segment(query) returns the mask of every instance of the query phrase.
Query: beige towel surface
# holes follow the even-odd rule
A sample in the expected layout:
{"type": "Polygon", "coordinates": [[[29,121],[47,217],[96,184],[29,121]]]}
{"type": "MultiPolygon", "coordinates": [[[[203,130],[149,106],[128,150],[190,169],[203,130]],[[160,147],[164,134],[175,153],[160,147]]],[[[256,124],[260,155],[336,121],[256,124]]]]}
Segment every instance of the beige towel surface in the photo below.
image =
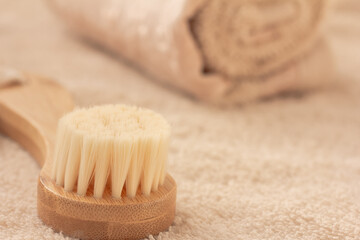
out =
{"type": "MultiPolygon", "coordinates": [[[[329,41],[338,67],[336,78],[338,83],[320,91],[308,92],[301,96],[279,98],[226,110],[209,107],[155,84],[129,66],[69,36],[62,23],[57,20],[41,0],[16,1],[12,0],[0,0],[0,64],[47,76],[52,76],[72,92],[78,105],[83,106],[106,103],[119,103],[134,104],[150,108],[164,115],[174,127],[169,158],[169,170],[178,183],[177,211],[175,221],[169,231],[161,233],[156,239],[235,239],[250,240],[259,239],[282,240],[287,239],[310,240],[358,240],[360,232],[360,111],[360,78],[358,73],[360,64],[360,15],[358,10],[343,8],[330,23],[329,41]]],[[[36,217],[36,188],[39,169],[34,160],[14,142],[0,134],[0,240],[67,239],[60,234],[54,233],[36,217]]]]}
{"type": "Polygon", "coordinates": [[[198,98],[218,103],[241,103],[260,98],[271,96],[284,91],[308,89],[324,85],[322,79],[327,79],[327,69],[331,64],[327,48],[323,42],[314,47],[329,4],[329,0],[258,0],[254,1],[242,0],[158,0],[154,1],[140,0],[103,1],[91,0],[66,1],[61,0],[52,0],[48,2],[58,14],[70,27],[83,36],[115,52],[160,81],[178,88],[198,98]]]}

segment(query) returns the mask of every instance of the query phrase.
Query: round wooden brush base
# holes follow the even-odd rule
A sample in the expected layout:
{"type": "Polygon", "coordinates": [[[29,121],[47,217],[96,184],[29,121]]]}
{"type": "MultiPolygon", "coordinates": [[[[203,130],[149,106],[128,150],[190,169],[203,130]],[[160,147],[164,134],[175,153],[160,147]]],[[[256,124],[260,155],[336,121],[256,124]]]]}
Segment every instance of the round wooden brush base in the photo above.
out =
{"type": "Polygon", "coordinates": [[[172,224],[175,214],[176,192],[176,186],[175,182],[171,176],[167,175],[165,182],[156,192],[152,192],[149,197],[143,196],[139,191],[135,198],[131,199],[125,196],[120,199],[115,199],[111,197],[109,190],[106,190],[103,197],[98,199],[91,196],[80,196],[73,192],[66,192],[63,188],[58,186],[46,176],[40,175],[38,185],[38,214],[44,223],[52,227],[55,231],[62,232],[66,235],[83,239],[141,239],[146,237],[151,234],[154,235],[166,230],[172,224]]]}

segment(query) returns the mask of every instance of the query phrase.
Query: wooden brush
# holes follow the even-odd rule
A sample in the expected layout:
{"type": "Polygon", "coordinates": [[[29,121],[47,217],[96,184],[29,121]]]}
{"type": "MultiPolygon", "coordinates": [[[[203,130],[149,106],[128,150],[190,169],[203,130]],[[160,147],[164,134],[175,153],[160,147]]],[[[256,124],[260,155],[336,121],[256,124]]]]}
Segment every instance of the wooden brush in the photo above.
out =
{"type": "Polygon", "coordinates": [[[166,121],[159,115],[149,110],[121,105],[109,105],[77,110],[69,113],[73,108],[72,98],[67,91],[48,79],[27,75],[27,82],[0,88],[0,130],[20,143],[31,153],[42,167],[38,183],[38,214],[44,223],[52,227],[55,231],[62,232],[66,235],[83,239],[137,239],[166,230],[172,223],[175,215],[176,185],[171,176],[166,173],[166,165],[170,128],[166,121]]]}

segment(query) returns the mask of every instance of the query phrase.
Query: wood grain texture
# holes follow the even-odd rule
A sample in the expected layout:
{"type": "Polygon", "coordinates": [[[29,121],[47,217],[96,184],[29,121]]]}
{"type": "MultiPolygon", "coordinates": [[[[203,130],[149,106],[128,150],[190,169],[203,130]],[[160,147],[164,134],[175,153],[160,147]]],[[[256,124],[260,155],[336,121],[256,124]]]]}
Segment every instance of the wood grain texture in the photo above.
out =
{"type": "Polygon", "coordinates": [[[69,93],[59,85],[45,78],[27,74],[28,80],[25,84],[18,84],[0,89],[0,130],[18,142],[32,154],[42,168],[38,183],[38,214],[44,223],[50,226],[56,231],[60,231],[69,236],[85,239],[136,239],[143,238],[151,234],[156,234],[167,229],[173,221],[175,214],[176,192],[176,184],[171,176],[167,175],[165,182],[158,190],[147,197],[138,192],[134,199],[127,198],[124,190],[121,200],[112,198],[109,186],[105,189],[103,198],[99,199],[92,197],[90,186],[87,195],[82,197],[73,192],[67,192],[61,187],[56,185],[49,177],[52,161],[54,141],[58,119],[66,113],[72,110],[74,106],[73,101],[69,93]]]}

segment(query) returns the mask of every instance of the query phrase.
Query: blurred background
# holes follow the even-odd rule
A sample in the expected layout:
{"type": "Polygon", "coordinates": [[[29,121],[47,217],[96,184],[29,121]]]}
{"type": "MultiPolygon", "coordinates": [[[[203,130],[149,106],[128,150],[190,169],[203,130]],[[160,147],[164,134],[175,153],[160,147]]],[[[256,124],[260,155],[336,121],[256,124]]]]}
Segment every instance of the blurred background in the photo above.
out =
{"type": "MultiPolygon", "coordinates": [[[[0,66],[51,77],[71,91],[77,105],[82,106],[110,103],[125,103],[150,108],[164,115],[173,128],[169,160],[169,170],[178,183],[177,218],[170,230],[159,235],[158,239],[360,239],[360,188],[360,74],[360,2],[356,0],[331,1],[324,0],[222,1],[188,0],[120,1],[0,0],[0,66]]],[[[5,136],[0,135],[0,239],[66,239],[63,235],[53,232],[41,223],[36,214],[36,185],[39,168],[27,153],[5,136]]]]}

